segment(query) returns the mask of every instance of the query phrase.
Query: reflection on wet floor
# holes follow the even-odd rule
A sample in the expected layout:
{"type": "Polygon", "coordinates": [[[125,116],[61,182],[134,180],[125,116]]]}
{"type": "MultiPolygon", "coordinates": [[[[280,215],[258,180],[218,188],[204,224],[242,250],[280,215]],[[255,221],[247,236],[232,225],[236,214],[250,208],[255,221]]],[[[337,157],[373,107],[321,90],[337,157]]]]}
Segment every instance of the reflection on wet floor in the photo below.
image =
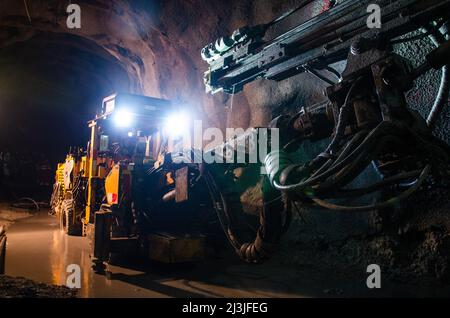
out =
{"type": "Polygon", "coordinates": [[[8,254],[6,268],[7,274],[11,276],[23,276],[37,281],[59,285],[65,285],[67,278],[67,266],[71,264],[78,264],[81,268],[81,288],[78,294],[81,297],[214,297],[229,296],[258,297],[257,293],[201,282],[191,281],[182,277],[182,271],[172,272],[166,272],[160,268],[156,270],[159,274],[152,273],[144,269],[132,269],[113,266],[107,267],[111,274],[107,277],[96,274],[90,269],[91,265],[88,240],[80,237],[68,237],[60,230],[54,218],[44,213],[39,213],[12,226],[8,233],[8,254]]]}
{"type": "Polygon", "coordinates": [[[85,240],[78,238],[73,238],[66,236],[63,232],[58,229],[51,230],[52,242],[49,257],[52,278],[51,282],[56,285],[65,285],[67,278],[67,266],[70,264],[78,264],[83,270],[81,272],[81,289],[79,294],[84,297],[92,296],[89,293],[90,271],[84,269],[89,269],[90,264],[89,253],[84,243],[85,240]]]}
{"type": "MultiPolygon", "coordinates": [[[[89,248],[87,239],[79,237],[69,237],[60,231],[55,219],[42,213],[13,225],[8,232],[8,254],[6,268],[6,273],[11,276],[21,276],[33,279],[37,281],[59,285],[65,285],[67,278],[66,268],[70,264],[78,264],[81,268],[81,288],[78,296],[85,297],[150,297],[161,297],[166,295],[156,292],[139,289],[130,284],[107,279],[103,276],[94,273],[90,268],[91,264],[89,254],[89,248]]],[[[135,271],[110,267],[115,272],[129,275],[144,274],[135,271]]]]}
{"type": "Polygon", "coordinates": [[[20,276],[47,283],[65,285],[68,273],[66,271],[68,264],[78,264],[81,268],[81,288],[77,296],[84,297],[247,297],[251,298],[264,297],[339,297],[402,296],[419,296],[423,293],[428,296],[441,295],[442,291],[434,290],[430,292],[420,288],[414,289],[409,286],[389,286],[386,282],[382,290],[368,290],[365,284],[365,269],[361,269],[361,275],[339,276],[334,273],[323,273],[310,268],[287,268],[275,262],[271,262],[260,265],[247,265],[230,256],[190,266],[185,265],[176,267],[144,263],[139,260],[125,267],[108,266],[109,275],[105,276],[94,273],[91,269],[88,239],[80,237],[68,237],[61,232],[55,218],[42,212],[29,218],[18,221],[8,231],[8,249],[6,267],[6,274],[13,276],[20,276]],[[329,291],[340,291],[335,293],[329,291]]]}

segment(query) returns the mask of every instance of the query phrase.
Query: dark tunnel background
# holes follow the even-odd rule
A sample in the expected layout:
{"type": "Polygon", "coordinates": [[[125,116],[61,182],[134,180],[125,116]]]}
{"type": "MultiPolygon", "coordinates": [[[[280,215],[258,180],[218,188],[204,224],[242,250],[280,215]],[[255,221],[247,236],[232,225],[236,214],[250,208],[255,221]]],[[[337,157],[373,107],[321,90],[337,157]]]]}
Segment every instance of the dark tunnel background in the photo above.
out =
{"type": "Polygon", "coordinates": [[[88,139],[89,131],[87,127],[87,121],[93,118],[100,107],[102,98],[112,93],[119,87],[127,88],[129,84],[128,75],[113,56],[92,41],[74,35],[66,34],[41,33],[24,42],[19,42],[0,50],[0,113],[0,148],[15,152],[37,152],[46,154],[52,163],[62,159],[61,155],[68,151],[69,146],[85,146],[88,139]]]}

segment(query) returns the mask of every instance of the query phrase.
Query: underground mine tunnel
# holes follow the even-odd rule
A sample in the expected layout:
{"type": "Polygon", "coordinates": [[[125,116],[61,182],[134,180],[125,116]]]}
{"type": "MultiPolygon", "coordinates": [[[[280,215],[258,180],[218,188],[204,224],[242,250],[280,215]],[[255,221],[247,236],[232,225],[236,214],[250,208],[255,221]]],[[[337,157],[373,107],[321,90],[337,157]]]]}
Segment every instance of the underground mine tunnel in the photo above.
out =
{"type": "MultiPolygon", "coordinates": [[[[302,297],[447,297],[450,292],[450,127],[449,120],[450,0],[357,1],[353,0],[190,0],[77,0],[0,0],[0,297],[157,297],[293,298],[302,297]]],[[[204,308],[191,304],[174,310],[195,312],[204,308]]],[[[246,311],[265,311],[262,302],[246,311]]]]}

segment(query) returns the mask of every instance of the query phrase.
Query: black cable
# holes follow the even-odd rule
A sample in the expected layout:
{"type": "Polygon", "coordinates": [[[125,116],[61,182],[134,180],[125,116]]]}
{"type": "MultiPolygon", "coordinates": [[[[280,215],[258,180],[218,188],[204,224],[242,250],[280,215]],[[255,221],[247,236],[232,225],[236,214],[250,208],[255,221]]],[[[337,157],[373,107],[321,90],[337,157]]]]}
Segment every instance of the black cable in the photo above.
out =
{"type": "Polygon", "coordinates": [[[213,201],[216,203],[214,207],[218,216],[218,218],[225,235],[230,243],[237,253],[238,253],[242,245],[233,234],[232,225],[232,221],[230,217],[226,211],[227,207],[225,206],[226,202],[223,196],[220,191],[219,191],[215,182],[211,175],[209,173],[205,173],[205,178],[207,186],[213,201]],[[224,206],[218,206],[217,202],[220,200],[224,206]]]}
{"type": "Polygon", "coordinates": [[[299,218],[304,224],[308,224],[308,223],[298,207],[296,203],[297,202],[292,202],[292,205],[295,207],[297,214],[299,218]]]}

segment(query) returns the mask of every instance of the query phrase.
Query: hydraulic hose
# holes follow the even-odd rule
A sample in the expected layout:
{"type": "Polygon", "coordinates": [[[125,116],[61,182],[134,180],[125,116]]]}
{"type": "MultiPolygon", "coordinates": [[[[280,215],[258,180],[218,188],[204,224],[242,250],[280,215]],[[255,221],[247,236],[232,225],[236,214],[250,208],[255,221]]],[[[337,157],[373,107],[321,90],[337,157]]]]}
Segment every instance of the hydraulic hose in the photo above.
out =
{"type": "Polygon", "coordinates": [[[307,193],[306,194],[311,200],[320,206],[330,210],[335,210],[345,212],[365,212],[369,210],[374,210],[381,209],[392,206],[402,201],[412,195],[415,191],[419,189],[428,176],[431,169],[431,165],[427,165],[423,170],[420,175],[417,181],[414,185],[397,196],[377,204],[364,206],[344,206],[333,204],[318,198],[311,194],[307,193]]]}
{"type": "Polygon", "coordinates": [[[325,157],[326,156],[335,152],[337,146],[342,138],[344,134],[347,123],[351,108],[350,100],[353,96],[356,87],[362,79],[364,77],[360,77],[354,81],[351,86],[346,96],[344,103],[341,108],[339,113],[338,122],[336,126],[336,130],[333,138],[331,142],[327,148],[324,152],[325,157]]]}
{"type": "MultiPolygon", "coordinates": [[[[443,110],[448,101],[449,94],[450,90],[450,72],[449,65],[442,66],[441,75],[441,79],[439,88],[438,93],[432,107],[427,119],[427,123],[430,128],[433,128],[436,122],[443,110]]],[[[430,33],[429,37],[433,44],[438,47],[445,42],[444,35],[438,31],[436,32],[429,28],[425,28],[426,32],[430,33]]]]}
{"type": "Polygon", "coordinates": [[[442,72],[440,85],[438,93],[431,110],[427,119],[427,123],[429,127],[433,128],[436,122],[443,110],[445,106],[448,102],[449,91],[450,87],[449,85],[450,81],[450,73],[449,66],[447,65],[442,68],[441,72],[442,72]]]}
{"type": "MultiPolygon", "coordinates": [[[[362,152],[374,142],[376,142],[379,137],[385,134],[385,131],[389,124],[388,122],[383,122],[373,129],[361,144],[349,155],[344,159],[326,171],[320,174],[302,181],[296,184],[282,185],[276,179],[272,181],[274,186],[277,190],[285,191],[289,191],[296,190],[310,186],[327,178],[334,173],[339,171],[352,161],[355,157],[359,156],[362,152]]],[[[270,154],[266,158],[267,161],[270,154]]]]}
{"type": "Polygon", "coordinates": [[[362,196],[378,191],[390,185],[395,184],[404,180],[412,179],[412,178],[416,179],[416,182],[412,182],[407,186],[409,187],[413,185],[417,182],[417,179],[422,171],[416,170],[410,172],[400,173],[394,176],[386,178],[381,181],[364,188],[350,189],[342,189],[334,194],[332,197],[339,198],[344,198],[362,196]]]}
{"type": "Polygon", "coordinates": [[[278,192],[273,190],[268,179],[264,178],[262,186],[264,206],[259,217],[259,226],[255,238],[249,242],[241,242],[238,237],[237,229],[239,226],[237,219],[234,214],[239,213],[237,207],[232,206],[232,200],[226,193],[226,186],[222,176],[216,173],[206,172],[205,177],[207,187],[214,202],[214,207],[217,213],[219,221],[227,238],[237,254],[247,262],[256,263],[260,262],[268,258],[275,253],[281,236],[287,229],[291,220],[291,214],[290,209],[286,209],[278,192]],[[286,216],[283,218],[283,210],[286,216]]]}

